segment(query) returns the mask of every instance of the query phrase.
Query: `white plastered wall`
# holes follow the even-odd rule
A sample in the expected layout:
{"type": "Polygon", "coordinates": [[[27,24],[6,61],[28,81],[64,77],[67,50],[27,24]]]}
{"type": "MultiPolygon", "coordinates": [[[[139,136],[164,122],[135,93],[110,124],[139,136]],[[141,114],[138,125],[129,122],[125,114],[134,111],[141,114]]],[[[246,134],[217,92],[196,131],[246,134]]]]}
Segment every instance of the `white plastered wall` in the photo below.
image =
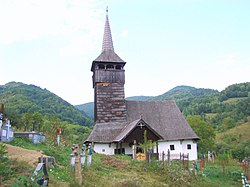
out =
{"type": "Polygon", "coordinates": [[[174,141],[159,141],[158,144],[158,151],[161,155],[162,154],[163,150],[166,155],[169,149],[170,151],[170,154],[174,154],[178,155],[181,154],[179,153],[184,154],[182,153],[187,154],[188,152],[189,156],[189,160],[197,160],[197,145],[196,141],[190,140],[178,140],[174,141]],[[174,150],[170,150],[170,147],[172,145],[174,145],[174,150]],[[188,149],[188,145],[191,146],[191,149],[188,149]]]}

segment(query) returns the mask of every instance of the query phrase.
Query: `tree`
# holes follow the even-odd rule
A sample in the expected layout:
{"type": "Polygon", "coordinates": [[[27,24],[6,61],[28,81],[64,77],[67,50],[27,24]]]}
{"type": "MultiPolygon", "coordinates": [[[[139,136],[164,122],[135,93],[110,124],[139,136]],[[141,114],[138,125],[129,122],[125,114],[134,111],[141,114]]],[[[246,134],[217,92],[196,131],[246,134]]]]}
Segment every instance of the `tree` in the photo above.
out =
{"type": "Polygon", "coordinates": [[[198,142],[198,152],[202,154],[206,153],[214,149],[215,141],[215,133],[213,128],[211,124],[203,120],[202,120],[200,116],[188,116],[187,119],[187,121],[195,132],[199,137],[200,139],[198,142]]]}
{"type": "Polygon", "coordinates": [[[144,142],[139,144],[139,147],[144,151],[142,152],[146,154],[149,149],[153,149],[156,144],[152,140],[148,140],[147,137],[147,132],[145,129],[144,134],[144,142]]]}
{"type": "Polygon", "coordinates": [[[10,161],[8,157],[7,156],[6,146],[4,144],[0,144],[0,187],[2,182],[2,181],[6,180],[11,177],[12,171],[10,165],[10,161]]]}
{"type": "Polygon", "coordinates": [[[35,112],[32,117],[33,119],[33,129],[31,130],[35,131],[33,130],[38,130],[40,132],[41,129],[43,125],[43,117],[39,112],[35,112]]]}
{"type": "Polygon", "coordinates": [[[235,122],[231,117],[228,117],[224,118],[222,122],[225,129],[230,129],[236,126],[235,122]]]}
{"type": "Polygon", "coordinates": [[[149,163],[150,161],[150,157],[148,152],[149,150],[154,148],[156,145],[156,143],[151,140],[148,140],[147,136],[147,132],[145,129],[144,134],[144,142],[139,144],[139,146],[143,151],[144,155],[145,154],[147,162],[149,163]]]}
{"type": "Polygon", "coordinates": [[[22,122],[24,125],[24,131],[30,130],[29,129],[33,122],[32,114],[30,113],[25,113],[22,118],[22,122]]]}

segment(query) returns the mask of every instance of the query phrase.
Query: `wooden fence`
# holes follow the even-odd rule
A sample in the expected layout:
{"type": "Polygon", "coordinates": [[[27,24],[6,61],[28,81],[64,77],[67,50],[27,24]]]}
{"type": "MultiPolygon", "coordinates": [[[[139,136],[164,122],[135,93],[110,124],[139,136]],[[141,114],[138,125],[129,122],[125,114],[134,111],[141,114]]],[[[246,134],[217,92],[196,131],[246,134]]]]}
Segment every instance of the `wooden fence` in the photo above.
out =
{"type": "Polygon", "coordinates": [[[152,159],[154,159],[158,160],[164,164],[167,163],[168,165],[171,161],[175,160],[179,160],[178,161],[182,162],[183,166],[186,168],[188,168],[189,160],[189,156],[188,152],[187,154],[182,153],[176,154],[170,153],[169,149],[165,154],[165,152],[159,153],[150,153],[149,151],[147,158],[149,163],[152,159]]]}

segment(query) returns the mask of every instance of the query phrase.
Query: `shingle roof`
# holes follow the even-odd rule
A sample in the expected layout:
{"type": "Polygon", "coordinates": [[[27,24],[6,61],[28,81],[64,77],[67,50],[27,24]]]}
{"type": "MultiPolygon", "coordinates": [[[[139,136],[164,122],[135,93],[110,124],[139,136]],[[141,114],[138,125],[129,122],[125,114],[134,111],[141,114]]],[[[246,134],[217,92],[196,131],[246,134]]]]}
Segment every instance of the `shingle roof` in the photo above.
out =
{"type": "MultiPolygon", "coordinates": [[[[102,53],[93,61],[102,62],[124,62],[115,52],[113,44],[111,31],[109,21],[108,15],[107,13],[106,18],[104,30],[103,40],[102,49],[102,53]]],[[[108,12],[107,9],[106,11],[108,12]]]]}
{"type": "Polygon", "coordinates": [[[148,125],[155,134],[159,136],[164,140],[169,140],[192,139],[199,139],[187,122],[174,101],[126,101],[127,113],[127,123],[96,123],[92,132],[89,137],[86,141],[97,142],[110,142],[121,141],[136,125],[141,119],[137,119],[141,116],[142,120],[148,125]]]}
{"type": "Polygon", "coordinates": [[[152,131],[153,131],[154,134],[160,138],[158,139],[162,139],[162,137],[153,129],[142,119],[138,119],[129,123],[127,123],[127,124],[121,131],[118,135],[113,141],[115,142],[119,142],[125,138],[127,136],[128,136],[131,131],[140,123],[142,123],[148,127],[146,128],[148,128],[152,131]]]}
{"type": "Polygon", "coordinates": [[[119,63],[123,63],[126,62],[122,60],[114,51],[110,50],[105,50],[92,62],[110,62],[119,63]]]}
{"type": "Polygon", "coordinates": [[[109,22],[108,13],[108,9],[105,11],[107,12],[106,17],[105,25],[104,30],[103,43],[102,47],[102,51],[106,51],[109,50],[114,51],[114,48],[112,38],[110,26],[109,22]]]}
{"type": "Polygon", "coordinates": [[[164,140],[190,139],[198,139],[198,137],[186,121],[183,115],[177,106],[175,101],[171,100],[166,100],[164,101],[126,101],[127,111],[127,120],[128,122],[132,121],[138,117],[138,115],[142,115],[142,119],[154,129],[162,136],[164,140]]]}
{"type": "Polygon", "coordinates": [[[113,142],[113,140],[121,131],[124,127],[125,125],[124,123],[110,122],[108,123],[97,123],[95,124],[93,129],[91,133],[86,141],[93,142],[99,142],[108,143],[113,142]]]}

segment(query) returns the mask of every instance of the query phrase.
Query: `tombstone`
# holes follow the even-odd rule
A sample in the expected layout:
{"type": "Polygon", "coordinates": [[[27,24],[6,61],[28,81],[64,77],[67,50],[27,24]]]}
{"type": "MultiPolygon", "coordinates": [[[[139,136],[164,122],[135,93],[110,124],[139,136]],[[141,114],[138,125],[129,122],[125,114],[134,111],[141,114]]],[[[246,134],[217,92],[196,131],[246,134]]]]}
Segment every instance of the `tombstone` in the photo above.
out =
{"type": "Polygon", "coordinates": [[[92,154],[94,153],[91,143],[88,147],[88,164],[87,162],[88,167],[90,167],[92,163],[92,154]]]}
{"type": "MultiPolygon", "coordinates": [[[[1,130],[3,123],[3,117],[4,105],[2,104],[0,104],[0,130],[1,130]]],[[[1,134],[0,136],[1,138],[1,134]]]]}
{"type": "Polygon", "coordinates": [[[38,157],[38,163],[45,163],[48,168],[54,168],[55,162],[55,158],[53,157],[48,157],[40,156],[42,157],[38,157]]]}
{"type": "Polygon", "coordinates": [[[208,152],[208,162],[213,162],[214,164],[214,153],[209,151],[208,152]]]}
{"type": "Polygon", "coordinates": [[[5,124],[1,129],[1,141],[5,142],[9,142],[13,140],[13,139],[14,132],[10,124],[10,120],[7,119],[5,124]]]}
{"type": "Polygon", "coordinates": [[[35,182],[40,186],[48,186],[49,182],[49,178],[47,170],[46,165],[45,163],[38,163],[37,167],[36,168],[33,173],[32,178],[31,176],[31,181],[35,182]]]}
{"type": "Polygon", "coordinates": [[[59,147],[60,141],[61,129],[59,127],[56,132],[57,134],[57,144],[59,147]]]}
{"type": "Polygon", "coordinates": [[[82,153],[80,154],[80,158],[81,166],[84,167],[86,158],[86,146],[87,145],[83,144],[82,153]]]}
{"type": "Polygon", "coordinates": [[[133,160],[136,160],[136,140],[134,140],[134,144],[132,146],[132,156],[133,160]]]}
{"type": "Polygon", "coordinates": [[[45,135],[41,133],[33,131],[31,132],[15,132],[14,135],[20,137],[25,137],[32,141],[35,144],[44,143],[46,138],[45,139],[45,135]]]}
{"type": "Polygon", "coordinates": [[[0,111],[0,128],[1,130],[2,126],[3,115],[0,111]]]}

